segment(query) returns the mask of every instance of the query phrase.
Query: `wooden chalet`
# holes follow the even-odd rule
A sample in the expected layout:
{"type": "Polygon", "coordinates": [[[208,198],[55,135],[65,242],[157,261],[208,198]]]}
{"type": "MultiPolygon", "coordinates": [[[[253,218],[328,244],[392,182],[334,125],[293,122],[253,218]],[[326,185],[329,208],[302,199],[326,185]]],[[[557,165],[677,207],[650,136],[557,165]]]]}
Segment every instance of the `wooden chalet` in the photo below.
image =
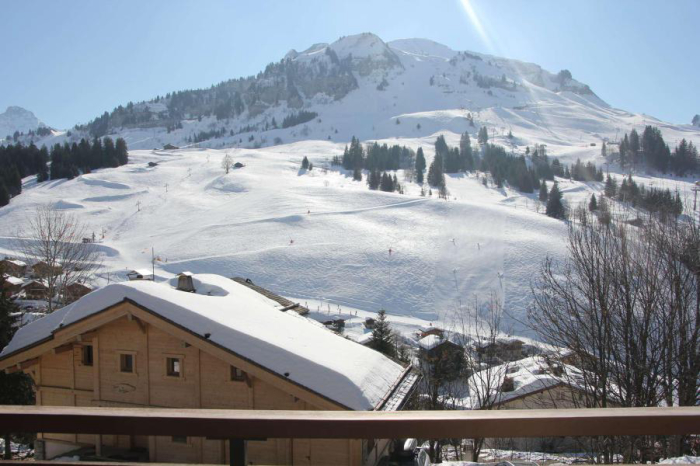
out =
{"type": "Polygon", "coordinates": [[[3,296],[8,297],[12,296],[20,292],[24,281],[21,279],[11,275],[5,274],[3,277],[2,292],[3,296]]]}
{"type": "Polygon", "coordinates": [[[53,270],[53,274],[61,274],[63,270],[60,265],[51,265],[43,261],[38,261],[32,265],[32,277],[37,278],[43,278],[49,276],[53,270]]]}
{"type": "MultiPolygon", "coordinates": [[[[217,275],[190,275],[195,292],[178,290],[179,277],[165,283],[137,280],[108,285],[20,329],[0,355],[0,370],[28,372],[36,384],[36,404],[45,406],[142,407],[244,409],[386,411],[400,409],[416,384],[417,374],[375,351],[341,337],[297,314],[254,288],[217,275]]],[[[94,455],[106,457],[109,451],[141,451],[152,462],[205,463],[229,463],[229,441],[214,438],[173,436],[60,434],[45,432],[38,435],[40,457],[49,459],[79,448],[95,449],[94,455]]],[[[375,465],[388,453],[390,440],[272,438],[248,442],[247,453],[249,464],[375,465]]]]}
{"type": "Polygon", "coordinates": [[[48,285],[43,280],[37,279],[32,279],[22,284],[21,291],[24,295],[25,299],[34,300],[44,300],[48,299],[48,295],[49,291],[48,285]]]}
{"type": "Polygon", "coordinates": [[[80,298],[91,292],[92,288],[83,283],[75,282],[70,284],[66,287],[65,294],[70,302],[75,301],[80,298]]]}
{"type": "Polygon", "coordinates": [[[25,276],[27,269],[27,264],[23,261],[7,258],[0,261],[0,272],[16,277],[20,278],[25,276]]]}

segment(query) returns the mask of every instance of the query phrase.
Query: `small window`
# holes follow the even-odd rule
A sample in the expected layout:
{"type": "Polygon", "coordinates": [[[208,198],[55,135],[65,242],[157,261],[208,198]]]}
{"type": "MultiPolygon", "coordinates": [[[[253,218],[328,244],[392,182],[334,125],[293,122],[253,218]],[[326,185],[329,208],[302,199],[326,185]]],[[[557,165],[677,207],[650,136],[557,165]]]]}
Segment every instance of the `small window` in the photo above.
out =
{"type": "Polygon", "coordinates": [[[93,366],[93,346],[91,345],[85,345],[82,349],[82,364],[85,366],[93,366]]]}
{"type": "Polygon", "coordinates": [[[171,439],[172,443],[185,444],[187,444],[187,437],[185,436],[172,436],[171,439]]]}
{"type": "Polygon", "coordinates": [[[166,357],[166,372],[167,376],[174,377],[180,377],[182,368],[181,367],[181,361],[179,358],[171,357],[166,357]]]}
{"type": "Polygon", "coordinates": [[[232,366],[230,366],[230,380],[233,381],[244,381],[246,376],[246,373],[242,370],[236,367],[232,366]]]}
{"type": "Polygon", "coordinates": [[[134,356],[131,354],[125,354],[121,353],[120,356],[120,371],[124,373],[134,373],[134,356]]]}

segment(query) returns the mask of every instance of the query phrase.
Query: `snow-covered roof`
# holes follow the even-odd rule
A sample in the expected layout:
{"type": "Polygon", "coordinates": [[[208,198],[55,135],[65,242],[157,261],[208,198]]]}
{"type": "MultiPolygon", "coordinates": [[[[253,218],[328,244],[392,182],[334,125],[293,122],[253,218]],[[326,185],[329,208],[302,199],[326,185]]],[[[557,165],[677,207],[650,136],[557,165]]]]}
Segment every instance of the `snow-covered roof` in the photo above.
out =
{"type": "Polygon", "coordinates": [[[20,267],[26,267],[27,264],[24,262],[20,260],[12,259],[4,259],[4,263],[5,262],[11,263],[20,267]]]}
{"type": "Polygon", "coordinates": [[[21,278],[13,277],[15,276],[5,275],[4,278],[5,281],[12,285],[21,285],[25,282],[21,278]]]}
{"type": "Polygon", "coordinates": [[[404,373],[403,367],[381,354],[309,323],[307,319],[295,313],[279,313],[279,304],[244,286],[222,276],[197,274],[193,276],[197,293],[186,293],[175,289],[177,277],[168,283],[157,283],[150,281],[131,281],[108,285],[89,294],[74,303],[20,329],[0,355],[0,359],[40,341],[51,338],[53,332],[127,299],[131,300],[159,315],[199,335],[209,334],[208,340],[273,372],[353,410],[372,410],[395,388],[404,373]]]}
{"type": "Polygon", "coordinates": [[[438,346],[445,341],[437,335],[431,334],[419,340],[418,344],[422,349],[426,350],[430,350],[438,346]]]}
{"type": "MultiPolygon", "coordinates": [[[[501,380],[505,377],[512,379],[514,384],[514,391],[502,391],[500,386],[492,388],[492,396],[496,397],[496,402],[499,404],[563,384],[572,384],[572,377],[565,376],[566,371],[575,371],[574,367],[564,366],[562,375],[554,375],[545,358],[538,356],[532,356],[524,359],[483,370],[475,373],[470,382],[473,387],[481,383],[484,387],[496,380],[501,380]]],[[[472,407],[477,410],[478,400],[472,399],[472,407]]]]}
{"type": "Polygon", "coordinates": [[[37,284],[42,286],[44,287],[48,287],[48,283],[44,280],[40,279],[31,279],[22,283],[22,288],[26,288],[33,284],[37,284]]]}
{"type": "Polygon", "coordinates": [[[129,275],[135,275],[148,276],[152,275],[153,271],[151,269],[147,269],[143,268],[144,269],[135,269],[131,270],[126,274],[129,275]]]}

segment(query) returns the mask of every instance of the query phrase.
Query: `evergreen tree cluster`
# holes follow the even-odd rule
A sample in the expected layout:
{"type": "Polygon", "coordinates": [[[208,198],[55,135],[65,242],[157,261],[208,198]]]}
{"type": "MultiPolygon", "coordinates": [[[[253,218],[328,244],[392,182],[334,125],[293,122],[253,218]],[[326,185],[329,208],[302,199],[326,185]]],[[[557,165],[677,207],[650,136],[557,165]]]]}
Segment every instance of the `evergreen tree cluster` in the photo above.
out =
{"type": "Polygon", "coordinates": [[[661,189],[652,187],[647,188],[643,185],[639,186],[634,180],[630,174],[628,177],[624,179],[617,190],[617,199],[623,202],[629,203],[634,207],[639,207],[653,213],[670,213],[676,216],[680,215],[683,210],[683,204],[678,192],[674,194],[668,189],[661,189]]]}
{"type": "Polygon", "coordinates": [[[218,129],[214,129],[209,131],[201,131],[188,139],[189,142],[197,143],[205,141],[213,138],[217,138],[225,136],[227,132],[226,128],[222,128],[218,129]]]}
{"type": "Polygon", "coordinates": [[[413,166],[415,153],[410,149],[396,145],[390,147],[386,144],[380,145],[376,142],[364,148],[358,139],[353,136],[350,146],[345,148],[342,158],[336,157],[332,160],[334,164],[342,164],[343,167],[348,170],[366,169],[372,171],[379,171],[396,170],[413,166]]]}
{"type": "Polygon", "coordinates": [[[50,171],[50,179],[74,178],[82,173],[89,173],[95,169],[107,167],[117,167],[128,163],[128,149],[124,139],[118,138],[115,143],[110,137],[102,139],[96,138],[91,142],[87,139],[81,139],[79,143],[72,143],[56,144],[51,150],[50,158],[51,162],[50,171]]]}
{"type": "Polygon", "coordinates": [[[370,189],[374,190],[378,189],[385,192],[395,192],[403,193],[403,190],[395,174],[393,176],[386,172],[381,172],[378,170],[371,170],[367,177],[367,183],[370,189]]]}
{"type": "Polygon", "coordinates": [[[571,168],[570,172],[572,180],[587,182],[595,181],[602,182],[604,179],[602,168],[597,168],[592,162],[588,162],[584,165],[578,158],[576,162],[571,168]]]}
{"type": "Polygon", "coordinates": [[[282,128],[286,128],[294,126],[308,122],[312,120],[318,116],[317,112],[302,111],[296,113],[292,113],[284,118],[282,124],[282,128]]]}
{"type": "Polygon", "coordinates": [[[49,154],[45,147],[39,149],[33,144],[26,146],[18,143],[14,145],[0,146],[0,207],[8,204],[11,197],[15,196],[21,193],[22,185],[22,179],[27,176],[38,174],[38,180],[41,181],[48,179],[47,163],[49,159],[49,154]]]}
{"type": "MultiPolygon", "coordinates": [[[[659,128],[647,125],[640,136],[635,129],[624,135],[619,145],[619,150],[616,156],[622,168],[648,167],[666,173],[670,171],[682,177],[689,173],[696,173],[700,168],[697,148],[684,138],[672,152],[664,140],[659,128]]],[[[607,155],[613,155],[608,146],[607,155]]]]}
{"type": "Polygon", "coordinates": [[[473,171],[475,167],[474,157],[468,132],[466,132],[461,136],[459,148],[449,148],[445,141],[444,136],[439,136],[436,141],[435,146],[436,154],[440,154],[442,158],[444,171],[446,173],[455,173],[469,171],[473,171]]]}
{"type": "Polygon", "coordinates": [[[528,166],[523,155],[517,156],[508,154],[502,146],[491,144],[487,144],[484,148],[484,153],[481,162],[481,171],[490,172],[498,188],[503,187],[505,182],[522,192],[531,193],[540,188],[540,181],[537,173],[535,169],[528,166]]]}

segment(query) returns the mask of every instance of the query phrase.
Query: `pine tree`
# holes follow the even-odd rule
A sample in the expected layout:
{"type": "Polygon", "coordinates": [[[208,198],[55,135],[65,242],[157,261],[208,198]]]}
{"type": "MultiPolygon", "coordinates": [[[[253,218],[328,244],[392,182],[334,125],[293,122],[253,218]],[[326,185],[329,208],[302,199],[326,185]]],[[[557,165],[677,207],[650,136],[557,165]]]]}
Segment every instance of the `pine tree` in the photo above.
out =
{"type": "Polygon", "coordinates": [[[443,169],[443,165],[442,156],[436,153],[436,154],[429,168],[427,180],[429,185],[439,187],[445,185],[445,179],[443,169]]]}
{"type": "Polygon", "coordinates": [[[372,337],[369,346],[375,350],[390,357],[395,357],[396,350],[395,352],[394,336],[386,317],[386,312],[380,309],[372,331],[372,337]]]}
{"type": "MultiPolygon", "coordinates": [[[[28,405],[34,403],[34,397],[31,378],[27,375],[20,371],[9,374],[3,371],[0,374],[0,405],[28,405]]],[[[15,318],[13,314],[19,311],[19,307],[4,294],[6,293],[0,293],[0,347],[6,347],[9,343],[15,330],[13,326],[15,318]]],[[[5,444],[5,459],[11,459],[10,447],[11,435],[5,434],[4,438],[5,444]]],[[[4,290],[4,284],[5,280],[4,275],[0,272],[0,289],[4,290]]]]}
{"type": "Polygon", "coordinates": [[[606,196],[610,198],[614,198],[616,196],[617,192],[617,184],[615,180],[608,174],[606,178],[604,190],[605,197],[606,196]]]}
{"type": "Polygon", "coordinates": [[[590,199],[588,207],[590,212],[596,211],[598,208],[597,201],[594,193],[591,197],[590,199]]]}
{"type": "Polygon", "coordinates": [[[302,161],[301,168],[304,169],[308,169],[309,165],[309,161],[307,157],[308,156],[304,156],[303,160],[302,161]]]}
{"type": "Polygon", "coordinates": [[[424,179],[424,175],[423,173],[426,167],[426,162],[423,151],[422,147],[419,147],[416,154],[415,168],[416,172],[416,179],[419,184],[422,184],[424,179]]]}
{"type": "Polygon", "coordinates": [[[562,202],[562,194],[558,187],[558,183],[556,181],[552,187],[549,193],[548,198],[546,209],[546,215],[554,218],[561,219],[565,219],[565,211],[564,206],[562,202]]]}
{"type": "Polygon", "coordinates": [[[357,168],[356,168],[353,173],[353,180],[358,181],[362,181],[362,173],[361,169],[357,168]]]}
{"type": "Polygon", "coordinates": [[[634,128],[630,133],[628,141],[628,149],[631,161],[632,166],[636,166],[639,161],[640,141],[639,135],[634,128]]]}
{"type": "Polygon", "coordinates": [[[548,193],[547,188],[546,181],[543,180],[540,185],[539,194],[539,200],[542,202],[547,202],[548,198],[548,193]]]}
{"type": "Polygon", "coordinates": [[[479,131],[478,134],[478,142],[482,145],[484,145],[488,143],[489,136],[488,135],[488,131],[486,127],[482,126],[479,131]]]}
{"type": "Polygon", "coordinates": [[[466,171],[470,171],[474,170],[474,162],[472,150],[469,133],[465,131],[462,135],[460,139],[459,155],[460,159],[460,169],[466,171]]]}
{"type": "Polygon", "coordinates": [[[117,138],[115,145],[116,157],[119,165],[124,165],[128,163],[128,151],[126,143],[123,138],[117,138]]]}
{"type": "Polygon", "coordinates": [[[607,157],[607,146],[605,141],[603,141],[601,148],[601,156],[603,157],[607,157]]]}

